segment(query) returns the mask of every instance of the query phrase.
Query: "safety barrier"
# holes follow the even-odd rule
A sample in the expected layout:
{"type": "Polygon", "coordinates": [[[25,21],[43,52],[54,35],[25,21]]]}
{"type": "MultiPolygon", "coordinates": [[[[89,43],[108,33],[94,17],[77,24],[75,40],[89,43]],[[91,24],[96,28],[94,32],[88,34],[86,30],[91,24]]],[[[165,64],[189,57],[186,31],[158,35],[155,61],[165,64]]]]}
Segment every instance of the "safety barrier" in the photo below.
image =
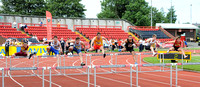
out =
{"type": "Polygon", "coordinates": [[[4,79],[5,75],[4,77],[4,71],[13,71],[26,70],[42,70],[42,87],[45,87],[44,80],[44,69],[45,71],[46,67],[19,67],[13,68],[15,67],[11,68],[0,68],[0,69],[2,72],[2,77],[1,75],[2,79],[2,87],[4,87],[5,86],[4,81],[5,77],[4,79]]]}

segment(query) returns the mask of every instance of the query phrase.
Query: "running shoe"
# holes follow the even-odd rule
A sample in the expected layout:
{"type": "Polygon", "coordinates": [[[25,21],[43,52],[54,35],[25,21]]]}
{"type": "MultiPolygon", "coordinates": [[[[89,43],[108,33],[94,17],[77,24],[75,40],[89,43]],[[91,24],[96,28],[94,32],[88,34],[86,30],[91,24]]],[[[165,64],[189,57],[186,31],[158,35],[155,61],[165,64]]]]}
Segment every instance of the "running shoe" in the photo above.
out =
{"type": "Polygon", "coordinates": [[[103,54],[103,58],[107,57],[106,56],[106,54],[103,54]]]}
{"type": "Polygon", "coordinates": [[[38,53],[34,52],[29,55],[29,59],[34,55],[38,53]]]}
{"type": "Polygon", "coordinates": [[[85,66],[85,62],[84,64],[82,61],[81,66],[85,66]]]}

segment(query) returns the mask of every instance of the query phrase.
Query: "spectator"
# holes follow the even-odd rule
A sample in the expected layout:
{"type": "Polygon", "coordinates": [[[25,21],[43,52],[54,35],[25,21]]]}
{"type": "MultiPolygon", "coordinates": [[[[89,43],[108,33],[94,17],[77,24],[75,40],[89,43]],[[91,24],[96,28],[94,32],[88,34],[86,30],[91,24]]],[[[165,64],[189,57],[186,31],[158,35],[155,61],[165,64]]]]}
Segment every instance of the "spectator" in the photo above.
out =
{"type": "Polygon", "coordinates": [[[183,41],[186,47],[188,47],[188,45],[186,41],[184,39],[183,41]]]}
{"type": "Polygon", "coordinates": [[[42,28],[43,24],[42,19],[39,23],[42,28]]]}
{"type": "Polygon", "coordinates": [[[14,38],[11,43],[12,46],[15,46],[16,44],[16,40],[14,38]]]}
{"type": "MultiPolygon", "coordinates": [[[[65,44],[66,48],[66,50],[67,52],[70,46],[70,43],[67,43],[65,44]],[[66,44],[68,44],[68,46],[66,46],[66,44]]],[[[71,41],[69,40],[71,39],[67,38],[66,42],[71,41]]],[[[67,53],[66,54],[67,56],[67,53]]]]}
{"type": "Polygon", "coordinates": [[[115,45],[116,47],[118,42],[116,38],[114,41],[115,43],[115,45]]]}
{"type": "Polygon", "coordinates": [[[24,32],[24,28],[27,28],[27,24],[23,25],[25,24],[20,24],[21,31],[22,29],[24,32]]]}
{"type": "Polygon", "coordinates": [[[60,22],[58,22],[57,25],[57,27],[60,27],[60,22]]]}
{"type": "Polygon", "coordinates": [[[47,40],[47,38],[45,36],[43,39],[43,42],[46,42],[47,40]]]}
{"type": "Polygon", "coordinates": [[[17,24],[15,20],[13,23],[13,28],[17,28],[17,24]]]}
{"type": "Polygon", "coordinates": [[[145,41],[142,39],[140,39],[139,42],[140,46],[139,44],[139,52],[142,52],[144,49],[144,45],[145,41]]]}
{"type": "Polygon", "coordinates": [[[120,49],[122,49],[122,42],[120,38],[118,42],[117,42],[119,50],[120,49]]]}
{"type": "MultiPolygon", "coordinates": [[[[103,40],[104,46],[105,51],[107,51],[108,48],[109,50],[109,41],[107,41],[103,40]]],[[[108,40],[108,39],[107,38],[107,40],[108,40]]]]}
{"type": "Polygon", "coordinates": [[[112,48],[113,53],[115,48],[115,43],[114,39],[111,40],[112,48]]]}
{"type": "Polygon", "coordinates": [[[11,44],[8,38],[5,43],[5,56],[9,56],[9,47],[11,44]]]}
{"type": "Polygon", "coordinates": [[[60,42],[62,50],[62,54],[61,55],[65,54],[64,53],[65,47],[65,42],[62,37],[60,42]]]}
{"type": "Polygon", "coordinates": [[[21,45],[21,43],[17,38],[16,41],[16,45],[21,45]]]}

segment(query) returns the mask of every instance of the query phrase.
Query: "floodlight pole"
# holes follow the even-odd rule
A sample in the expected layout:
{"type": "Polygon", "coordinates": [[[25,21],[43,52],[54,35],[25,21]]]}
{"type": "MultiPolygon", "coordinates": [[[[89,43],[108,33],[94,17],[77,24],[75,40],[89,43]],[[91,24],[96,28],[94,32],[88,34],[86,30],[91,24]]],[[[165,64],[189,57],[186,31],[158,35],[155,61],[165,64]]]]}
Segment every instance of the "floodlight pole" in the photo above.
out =
{"type": "Polygon", "coordinates": [[[171,24],[172,22],[172,15],[173,13],[172,10],[173,12],[172,7],[172,0],[171,1],[171,24]]]}
{"type": "Polygon", "coordinates": [[[190,6],[190,24],[192,24],[192,3],[190,6]]]}
{"type": "Polygon", "coordinates": [[[151,1],[151,29],[152,27],[152,0],[151,1]]]}

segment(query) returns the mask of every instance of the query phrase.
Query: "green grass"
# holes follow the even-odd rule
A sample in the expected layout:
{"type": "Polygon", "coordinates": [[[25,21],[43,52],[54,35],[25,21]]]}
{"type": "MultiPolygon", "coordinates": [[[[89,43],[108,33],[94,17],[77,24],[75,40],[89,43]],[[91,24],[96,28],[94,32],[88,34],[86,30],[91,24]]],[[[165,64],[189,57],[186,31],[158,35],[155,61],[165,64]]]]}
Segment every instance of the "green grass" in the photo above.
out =
{"type": "MultiPolygon", "coordinates": [[[[185,65],[184,64],[183,69],[188,70],[196,71],[200,71],[200,65],[185,65]]],[[[156,59],[158,58],[156,57],[145,57],[143,60],[149,63],[160,63],[160,61],[156,59]]],[[[195,62],[200,62],[200,56],[192,56],[192,57],[191,61],[187,61],[190,63],[195,62]]],[[[171,61],[170,60],[166,60],[163,62],[167,63],[171,63],[171,61]]],[[[180,60],[177,62],[181,63],[183,61],[180,60]]],[[[178,66],[178,68],[182,68],[182,66],[178,66]]],[[[186,62],[185,60],[184,63],[186,62]]]]}
{"type": "MultiPolygon", "coordinates": [[[[135,52],[139,52],[139,49],[138,48],[134,48],[135,52]]],[[[90,53],[96,53],[96,51],[90,51],[92,52],[87,52],[90,53]]],[[[118,49],[116,49],[112,52],[118,52],[118,49]]],[[[107,51],[105,52],[109,52],[111,51],[107,51]]],[[[84,52],[83,50],[82,53],[84,52]]],[[[100,52],[101,52],[101,51],[100,50],[100,52]]]]}
{"type": "MultiPolygon", "coordinates": [[[[190,50],[200,50],[200,47],[196,47],[198,48],[185,48],[183,49],[190,50]]],[[[167,51],[169,49],[158,49],[158,51],[167,51]]],[[[135,52],[139,52],[139,49],[138,48],[134,48],[135,52]]],[[[96,51],[91,51],[93,52],[87,52],[90,53],[96,53],[96,51]]],[[[118,49],[115,49],[114,52],[118,52],[118,49]]],[[[143,50],[143,52],[145,51],[147,50],[143,50]]],[[[107,51],[105,52],[109,52],[111,51],[107,51]]],[[[82,52],[84,52],[83,50],[82,52]]],[[[100,50],[100,52],[101,52],[101,51],[100,50]]]]}

